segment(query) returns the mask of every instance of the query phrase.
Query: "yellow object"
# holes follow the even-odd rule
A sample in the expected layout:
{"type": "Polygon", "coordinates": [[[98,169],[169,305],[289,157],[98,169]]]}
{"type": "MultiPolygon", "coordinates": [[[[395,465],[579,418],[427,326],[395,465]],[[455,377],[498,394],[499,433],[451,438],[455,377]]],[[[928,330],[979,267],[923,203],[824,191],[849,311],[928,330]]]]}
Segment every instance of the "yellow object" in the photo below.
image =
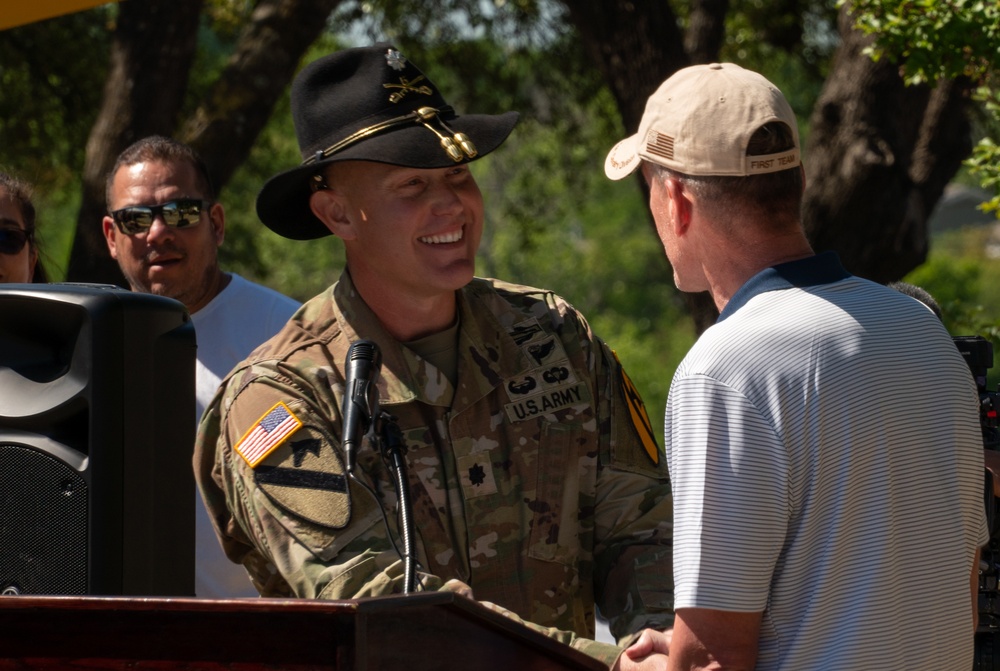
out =
{"type": "Polygon", "coordinates": [[[100,5],[109,4],[108,0],[6,0],[0,4],[0,30],[27,24],[38,21],[95,7],[100,5]]]}

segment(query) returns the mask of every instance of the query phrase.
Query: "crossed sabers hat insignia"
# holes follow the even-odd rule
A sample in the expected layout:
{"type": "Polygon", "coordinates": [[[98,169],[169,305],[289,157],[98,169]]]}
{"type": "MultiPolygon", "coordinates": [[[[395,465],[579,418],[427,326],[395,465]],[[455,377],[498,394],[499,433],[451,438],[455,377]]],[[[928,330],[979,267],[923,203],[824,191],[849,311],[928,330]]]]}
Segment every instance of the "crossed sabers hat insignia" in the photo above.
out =
{"type": "Polygon", "coordinates": [[[401,77],[399,84],[383,84],[383,88],[390,89],[396,88],[401,90],[395,92],[390,95],[390,102],[396,103],[403,99],[408,92],[420,93],[428,96],[433,94],[432,90],[429,86],[425,85],[418,87],[414,85],[426,78],[423,74],[410,81],[405,77],[401,77]]]}

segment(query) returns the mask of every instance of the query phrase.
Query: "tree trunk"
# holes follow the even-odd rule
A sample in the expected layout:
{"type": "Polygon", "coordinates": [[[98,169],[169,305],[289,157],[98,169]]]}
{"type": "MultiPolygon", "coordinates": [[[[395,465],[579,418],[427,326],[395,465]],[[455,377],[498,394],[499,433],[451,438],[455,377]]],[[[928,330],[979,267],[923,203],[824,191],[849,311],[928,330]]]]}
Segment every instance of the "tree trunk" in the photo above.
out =
{"type": "Polygon", "coordinates": [[[636,3],[631,0],[604,0],[599,2],[583,0],[565,0],[570,20],[576,28],[591,59],[600,72],[618,104],[626,132],[632,133],[637,129],[647,99],[665,78],[678,69],[689,64],[689,59],[683,48],[683,38],[677,26],[677,18],[667,3],[657,3],[655,9],[647,7],[650,3],[636,3]]]}
{"type": "Polygon", "coordinates": [[[728,0],[694,0],[691,5],[688,27],[684,37],[685,52],[689,55],[690,62],[695,64],[712,62],[718,59],[720,50],[724,41],[725,31],[725,20],[729,4],[728,0]]]}
{"type": "Polygon", "coordinates": [[[812,116],[810,141],[805,153],[807,182],[803,214],[806,230],[816,251],[836,250],[849,271],[882,283],[898,279],[925,261],[929,243],[928,218],[946,186],[972,148],[965,110],[965,84],[949,82],[932,89],[927,86],[905,86],[896,66],[888,61],[873,62],[863,51],[871,40],[852,28],[851,18],[842,10],[839,29],[843,40],[812,116]]]}
{"type": "Polygon", "coordinates": [[[182,102],[195,52],[198,24],[203,0],[145,0],[121,3],[110,52],[110,64],[102,105],[88,140],[82,180],[82,197],[66,280],[126,285],[115,261],[110,258],[101,230],[101,220],[106,212],[105,181],[119,153],[134,141],[151,134],[171,135],[182,102]]]}
{"type": "Polygon", "coordinates": [[[326,19],[341,0],[261,0],[239,40],[236,50],[203,102],[178,134],[179,138],[199,151],[205,160],[216,189],[221,190],[235,171],[246,159],[256,139],[270,117],[275,104],[293,77],[304,53],[326,27],[326,19]]]}

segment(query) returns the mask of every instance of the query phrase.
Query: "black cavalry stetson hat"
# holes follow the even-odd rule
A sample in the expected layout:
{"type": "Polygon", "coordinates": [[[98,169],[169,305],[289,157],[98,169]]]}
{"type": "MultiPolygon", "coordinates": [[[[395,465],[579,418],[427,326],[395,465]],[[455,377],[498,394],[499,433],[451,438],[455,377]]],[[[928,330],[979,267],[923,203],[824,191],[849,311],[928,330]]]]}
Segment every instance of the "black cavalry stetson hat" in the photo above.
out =
{"type": "Polygon", "coordinates": [[[497,115],[458,115],[446,102],[434,84],[389,43],[339,51],[310,63],[296,76],[291,89],[292,114],[303,164],[269,178],[259,193],[256,204],[258,216],[267,227],[286,238],[306,240],[331,234],[324,224],[310,210],[311,181],[329,163],[347,160],[364,160],[417,168],[439,168],[470,161],[494,150],[505,140],[518,120],[516,111],[497,115]]]}

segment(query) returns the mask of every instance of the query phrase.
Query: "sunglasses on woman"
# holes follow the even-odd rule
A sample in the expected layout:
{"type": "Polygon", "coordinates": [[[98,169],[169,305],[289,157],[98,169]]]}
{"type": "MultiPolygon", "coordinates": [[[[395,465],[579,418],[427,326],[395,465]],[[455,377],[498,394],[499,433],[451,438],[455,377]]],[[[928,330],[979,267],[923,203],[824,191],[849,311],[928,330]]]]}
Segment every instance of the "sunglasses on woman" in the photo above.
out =
{"type": "Polygon", "coordinates": [[[15,255],[21,252],[27,242],[31,239],[31,235],[27,232],[21,229],[15,228],[0,228],[0,253],[8,255],[15,255]]]}
{"type": "Polygon", "coordinates": [[[122,233],[132,235],[148,230],[157,216],[161,216],[166,225],[177,228],[185,228],[193,226],[199,223],[202,211],[211,204],[207,201],[191,198],[181,198],[157,205],[151,206],[131,206],[110,212],[114,222],[122,233]]]}

